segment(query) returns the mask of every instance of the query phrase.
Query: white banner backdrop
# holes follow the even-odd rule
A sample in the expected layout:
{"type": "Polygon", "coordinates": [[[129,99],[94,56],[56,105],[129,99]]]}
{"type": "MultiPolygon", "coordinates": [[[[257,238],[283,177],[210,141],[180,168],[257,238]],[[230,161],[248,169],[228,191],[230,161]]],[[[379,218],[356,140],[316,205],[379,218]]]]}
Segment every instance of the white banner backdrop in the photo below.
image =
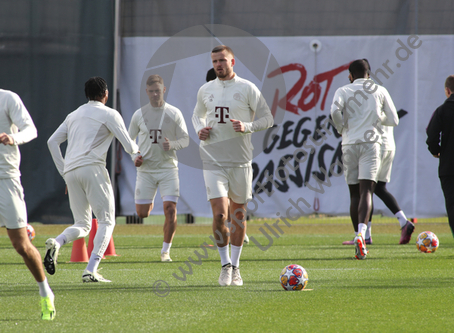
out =
{"type": "MultiPolygon", "coordinates": [[[[408,217],[431,217],[445,215],[444,200],[438,178],[438,161],[427,151],[425,129],[434,110],[445,100],[444,81],[447,76],[454,73],[454,36],[431,36],[289,37],[257,37],[255,44],[247,37],[220,38],[213,44],[213,38],[180,37],[171,39],[162,37],[135,37],[122,39],[120,85],[120,107],[127,127],[134,111],[147,102],[144,83],[149,75],[156,74],[163,76],[167,90],[165,98],[167,102],[179,108],[183,113],[191,139],[190,146],[178,152],[181,196],[177,206],[178,212],[207,217],[211,216],[211,208],[207,201],[198,148],[199,141],[192,125],[191,119],[198,89],[204,84],[207,70],[211,68],[210,49],[220,43],[233,46],[237,62],[234,68],[237,75],[253,82],[262,90],[275,116],[277,127],[252,135],[255,149],[253,187],[257,190],[257,180],[273,194],[258,193],[249,205],[255,216],[272,217],[283,214],[292,206],[291,200],[300,207],[300,213],[311,214],[315,212],[333,215],[349,215],[349,192],[343,176],[333,163],[340,159],[340,138],[333,133],[332,127],[320,128],[328,116],[334,92],[339,87],[348,83],[348,64],[355,59],[365,58],[369,60],[376,81],[388,89],[401,118],[394,132],[397,149],[391,181],[388,188],[408,217]],[[286,88],[277,90],[264,86],[275,80],[284,80],[286,88]],[[284,157],[290,161],[285,167],[280,159],[284,157]],[[275,177],[267,183],[266,172],[275,177]],[[312,145],[316,153],[306,155],[312,145]],[[313,174],[321,180],[318,184],[313,174]],[[314,41],[318,46],[315,50],[314,41]]],[[[136,171],[128,154],[123,151],[121,162],[121,173],[118,180],[122,216],[135,214],[134,195],[136,171]]],[[[379,198],[374,197],[375,212],[392,215],[379,198]]],[[[158,191],[152,214],[162,214],[162,202],[158,191]]],[[[293,207],[290,214],[295,215],[298,209],[293,207]]]]}

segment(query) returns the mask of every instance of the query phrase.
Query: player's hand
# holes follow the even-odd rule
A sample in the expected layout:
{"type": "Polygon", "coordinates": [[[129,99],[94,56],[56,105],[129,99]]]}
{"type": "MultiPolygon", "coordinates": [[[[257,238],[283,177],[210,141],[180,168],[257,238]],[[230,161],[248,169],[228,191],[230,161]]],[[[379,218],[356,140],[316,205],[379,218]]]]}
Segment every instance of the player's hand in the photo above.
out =
{"type": "Polygon", "coordinates": [[[206,127],[202,129],[198,132],[198,136],[200,140],[204,141],[209,137],[210,131],[213,128],[211,127],[206,127]]]}
{"type": "Polygon", "coordinates": [[[137,156],[134,162],[134,164],[136,167],[140,167],[143,163],[143,158],[140,154],[139,156],[137,156]]]}
{"type": "Polygon", "coordinates": [[[232,121],[233,128],[235,131],[236,132],[242,132],[242,134],[245,130],[245,127],[243,122],[239,121],[241,120],[230,119],[231,123],[232,121]]]}
{"type": "Polygon", "coordinates": [[[438,155],[432,155],[436,158],[439,158],[440,157],[440,153],[436,154],[438,155]]]}
{"type": "Polygon", "coordinates": [[[163,142],[163,147],[164,151],[168,151],[172,148],[171,147],[170,141],[166,138],[165,137],[165,142],[163,142]]]}
{"type": "Polygon", "coordinates": [[[4,144],[5,145],[13,145],[14,143],[14,141],[12,137],[5,133],[1,133],[0,136],[0,142],[4,144]]]}

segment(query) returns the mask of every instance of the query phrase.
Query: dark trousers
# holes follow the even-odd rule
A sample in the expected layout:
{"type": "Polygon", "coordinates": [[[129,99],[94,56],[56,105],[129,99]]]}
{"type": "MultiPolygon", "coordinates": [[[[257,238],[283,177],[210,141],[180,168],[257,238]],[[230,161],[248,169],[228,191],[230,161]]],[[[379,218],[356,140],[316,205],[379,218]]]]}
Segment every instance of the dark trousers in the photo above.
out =
{"type": "Polygon", "coordinates": [[[445,200],[446,209],[448,217],[449,224],[454,237],[454,176],[443,176],[441,177],[440,178],[441,186],[444,194],[445,200]]]}

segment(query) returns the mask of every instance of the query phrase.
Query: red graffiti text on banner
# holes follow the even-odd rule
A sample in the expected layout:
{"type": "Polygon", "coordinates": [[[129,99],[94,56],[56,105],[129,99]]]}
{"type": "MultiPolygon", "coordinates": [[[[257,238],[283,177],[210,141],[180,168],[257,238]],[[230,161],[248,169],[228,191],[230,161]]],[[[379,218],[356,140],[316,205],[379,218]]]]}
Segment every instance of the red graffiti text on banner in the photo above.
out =
{"type": "Polygon", "coordinates": [[[293,63],[281,67],[271,72],[267,77],[270,78],[292,71],[296,71],[300,72],[300,77],[292,88],[288,91],[287,95],[283,97],[277,102],[279,92],[277,88],[276,91],[272,107],[272,113],[275,114],[277,106],[293,113],[298,114],[298,109],[300,109],[304,112],[309,110],[316,106],[320,98],[322,90],[320,83],[326,81],[326,86],[320,109],[324,111],[326,99],[334,77],[340,73],[348,69],[349,63],[338,67],[332,70],[315,75],[312,81],[308,85],[304,87],[307,75],[307,72],[303,64],[293,63]],[[302,89],[302,92],[297,104],[297,105],[290,103],[293,99],[302,89]]]}

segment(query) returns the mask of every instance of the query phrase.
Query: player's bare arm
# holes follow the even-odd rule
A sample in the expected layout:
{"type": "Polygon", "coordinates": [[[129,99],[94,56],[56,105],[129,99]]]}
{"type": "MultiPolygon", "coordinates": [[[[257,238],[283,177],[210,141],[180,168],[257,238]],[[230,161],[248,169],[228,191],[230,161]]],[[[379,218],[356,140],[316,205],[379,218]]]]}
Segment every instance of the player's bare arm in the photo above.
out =
{"type": "Polygon", "coordinates": [[[213,128],[211,127],[204,127],[206,128],[202,128],[198,133],[198,136],[200,140],[204,141],[209,137],[210,131],[213,128]]]}
{"type": "Polygon", "coordinates": [[[235,131],[236,132],[240,132],[244,133],[245,129],[244,123],[242,121],[234,119],[230,119],[230,120],[232,123],[233,127],[235,131]]]}
{"type": "Polygon", "coordinates": [[[14,141],[12,137],[5,133],[1,133],[0,136],[0,142],[4,144],[5,145],[13,145],[14,143],[14,141]]]}

